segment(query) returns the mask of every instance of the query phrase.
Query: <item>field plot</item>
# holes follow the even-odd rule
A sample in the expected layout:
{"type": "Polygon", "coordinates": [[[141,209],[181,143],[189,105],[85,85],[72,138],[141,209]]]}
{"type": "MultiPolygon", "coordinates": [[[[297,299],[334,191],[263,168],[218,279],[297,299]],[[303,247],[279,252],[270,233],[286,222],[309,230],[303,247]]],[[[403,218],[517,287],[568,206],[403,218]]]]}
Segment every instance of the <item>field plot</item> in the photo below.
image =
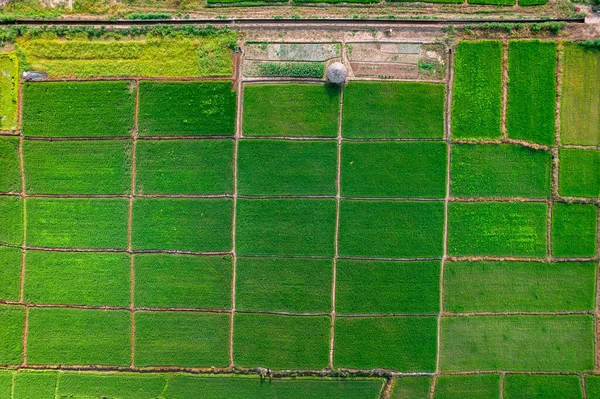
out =
{"type": "Polygon", "coordinates": [[[557,203],[554,205],[552,217],[552,251],[554,256],[563,257],[592,257],[597,254],[597,232],[598,208],[593,204],[579,204],[557,203]]]}
{"type": "Polygon", "coordinates": [[[438,378],[436,383],[434,399],[500,399],[500,380],[501,378],[499,374],[484,374],[476,375],[445,375],[438,378]]]}
{"type": "Polygon", "coordinates": [[[562,148],[559,152],[560,167],[559,168],[559,193],[564,196],[579,197],[598,197],[600,194],[600,151],[592,149],[580,149],[562,148]]]}
{"type": "Polygon", "coordinates": [[[0,115],[0,130],[15,130],[17,126],[17,110],[18,112],[17,102],[19,83],[18,79],[19,75],[19,64],[16,54],[2,54],[0,57],[0,70],[2,73],[0,79],[0,108],[2,111],[2,115],[0,115]]]}
{"type": "Polygon", "coordinates": [[[392,391],[390,398],[393,399],[428,399],[432,383],[432,378],[429,376],[420,376],[416,377],[403,377],[398,379],[392,391]]]}
{"type": "Polygon", "coordinates": [[[579,376],[569,375],[510,375],[506,375],[504,395],[505,399],[582,399],[582,390],[579,376]]]}
{"type": "Polygon", "coordinates": [[[11,137],[0,137],[0,169],[3,172],[0,176],[0,192],[19,192],[21,189],[21,179],[19,166],[18,143],[18,139],[11,137]]]}
{"type": "Polygon", "coordinates": [[[20,197],[0,196],[0,242],[6,244],[22,244],[23,238],[23,202],[20,197]]]}
{"type": "Polygon", "coordinates": [[[0,299],[17,301],[19,298],[20,287],[19,286],[22,252],[21,248],[10,247],[4,246],[0,246],[0,299]]]}

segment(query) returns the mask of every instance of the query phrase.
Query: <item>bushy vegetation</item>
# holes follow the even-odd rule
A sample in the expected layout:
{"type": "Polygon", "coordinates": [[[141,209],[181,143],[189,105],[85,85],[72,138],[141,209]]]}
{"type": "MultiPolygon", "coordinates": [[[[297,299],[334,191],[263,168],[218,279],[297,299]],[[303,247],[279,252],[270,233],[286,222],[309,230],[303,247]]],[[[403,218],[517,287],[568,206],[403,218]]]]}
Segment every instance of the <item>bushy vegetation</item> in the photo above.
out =
{"type": "Polygon", "coordinates": [[[250,75],[255,76],[270,76],[293,77],[308,77],[321,78],[324,76],[325,66],[323,62],[261,62],[255,64],[255,71],[252,71],[250,75]]]}

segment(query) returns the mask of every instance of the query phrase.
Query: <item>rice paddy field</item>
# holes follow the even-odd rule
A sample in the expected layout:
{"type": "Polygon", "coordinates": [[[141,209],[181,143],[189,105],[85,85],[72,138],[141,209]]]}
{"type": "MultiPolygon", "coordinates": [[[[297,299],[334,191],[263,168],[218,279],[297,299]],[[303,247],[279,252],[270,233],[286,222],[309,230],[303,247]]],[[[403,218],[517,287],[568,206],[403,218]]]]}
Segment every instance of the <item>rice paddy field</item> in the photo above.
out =
{"type": "MultiPolygon", "coordinates": [[[[592,90],[600,63],[600,52],[566,42],[531,40],[458,42],[444,81],[424,82],[353,80],[343,87],[303,80],[262,83],[225,77],[187,80],[140,78],[5,82],[19,86],[18,107],[8,106],[0,145],[0,398],[231,398],[600,399],[600,358],[597,353],[600,177],[600,90],[592,90]]],[[[11,57],[0,60],[14,68],[11,57]]]]}

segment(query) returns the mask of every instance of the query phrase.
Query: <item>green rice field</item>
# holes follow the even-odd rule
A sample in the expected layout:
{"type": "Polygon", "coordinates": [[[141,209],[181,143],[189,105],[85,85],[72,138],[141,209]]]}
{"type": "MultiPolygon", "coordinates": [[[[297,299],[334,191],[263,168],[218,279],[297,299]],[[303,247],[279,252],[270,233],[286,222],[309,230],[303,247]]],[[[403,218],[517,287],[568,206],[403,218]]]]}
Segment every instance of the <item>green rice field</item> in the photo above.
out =
{"type": "Polygon", "coordinates": [[[187,75],[152,80],[143,74],[108,80],[22,82],[18,128],[0,134],[0,398],[134,398],[264,398],[435,399],[600,398],[600,364],[597,356],[600,166],[599,135],[592,105],[600,102],[600,91],[581,90],[577,82],[600,62],[600,52],[550,40],[460,41],[447,81],[427,82],[351,80],[343,87],[310,80],[189,79],[187,75]],[[571,113],[585,114],[586,118],[571,120],[571,113]]]}

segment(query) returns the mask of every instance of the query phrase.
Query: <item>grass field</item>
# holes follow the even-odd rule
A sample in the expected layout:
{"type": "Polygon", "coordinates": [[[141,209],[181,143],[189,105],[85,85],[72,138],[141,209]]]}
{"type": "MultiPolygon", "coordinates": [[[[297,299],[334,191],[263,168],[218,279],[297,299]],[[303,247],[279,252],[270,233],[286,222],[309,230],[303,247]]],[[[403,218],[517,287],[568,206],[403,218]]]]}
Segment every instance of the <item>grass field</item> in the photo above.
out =
{"type": "Polygon", "coordinates": [[[483,41],[477,42],[463,41],[458,44],[456,52],[454,86],[452,105],[452,137],[459,139],[492,139],[501,137],[501,105],[502,83],[501,71],[502,57],[502,44],[497,41],[483,41]]]}
{"type": "Polygon", "coordinates": [[[72,82],[26,83],[23,88],[23,134],[27,136],[62,137],[129,136],[134,126],[134,112],[135,88],[129,81],[117,81],[113,82],[72,82]]]}
{"type": "Polygon", "coordinates": [[[508,47],[508,91],[506,128],[509,137],[547,145],[554,145],[556,101],[556,79],[557,47],[555,42],[541,41],[510,41],[508,47]]]}
{"type": "Polygon", "coordinates": [[[382,138],[387,137],[440,138],[444,137],[444,105],[445,89],[444,85],[428,83],[386,82],[352,82],[345,87],[344,91],[343,136],[350,138],[382,138]]]}
{"type": "Polygon", "coordinates": [[[575,144],[596,146],[600,144],[600,84],[596,78],[600,72],[600,54],[596,51],[586,48],[574,43],[564,43],[563,48],[563,63],[560,124],[561,140],[562,144],[575,144]]]}

